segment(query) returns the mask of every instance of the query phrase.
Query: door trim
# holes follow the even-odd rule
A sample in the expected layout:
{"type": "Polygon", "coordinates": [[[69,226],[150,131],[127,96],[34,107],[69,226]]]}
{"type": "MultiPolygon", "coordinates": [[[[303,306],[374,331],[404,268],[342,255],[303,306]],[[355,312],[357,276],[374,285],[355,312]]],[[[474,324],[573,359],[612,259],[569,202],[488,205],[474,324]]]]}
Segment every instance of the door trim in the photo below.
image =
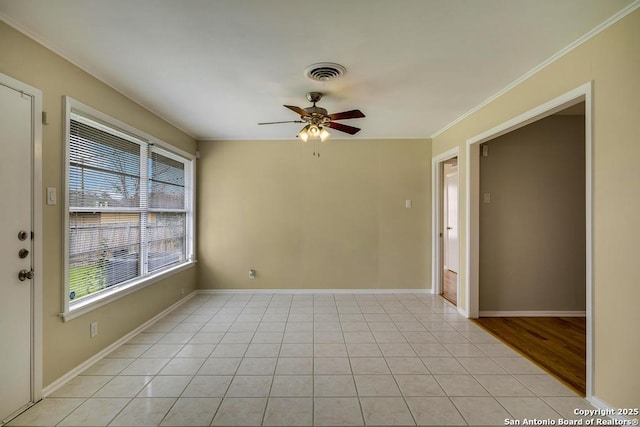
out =
{"type": "MultiPolygon", "coordinates": [[[[432,244],[432,285],[431,283],[432,294],[439,295],[442,293],[443,267],[443,242],[440,233],[442,232],[443,222],[442,214],[443,206],[443,185],[444,181],[441,173],[444,162],[456,157],[459,159],[459,147],[455,147],[432,158],[432,244]]],[[[457,307],[459,312],[466,316],[466,314],[461,310],[460,297],[460,270],[457,276],[457,307]]],[[[458,206],[461,207],[460,196],[461,192],[458,190],[458,206]]],[[[458,231],[461,217],[459,209],[458,222],[458,231]]],[[[460,180],[460,166],[457,171],[460,180]]],[[[460,247],[460,238],[459,240],[459,249],[460,247]]]]}
{"type": "Polygon", "coordinates": [[[480,144],[493,139],[551,115],[568,107],[584,101],[585,105],[585,194],[586,266],[586,397],[589,401],[593,396],[593,283],[593,243],[592,232],[593,228],[592,213],[593,186],[592,181],[593,166],[592,155],[592,100],[593,82],[591,81],[473,137],[466,140],[466,173],[465,232],[466,310],[469,318],[477,318],[479,314],[479,240],[480,174],[480,144]]]}
{"type": "Polygon", "coordinates": [[[20,92],[32,98],[31,106],[32,118],[32,169],[33,173],[32,190],[32,205],[33,215],[32,219],[33,243],[33,252],[32,263],[35,274],[32,280],[32,330],[31,391],[31,405],[42,399],[43,364],[42,359],[42,308],[43,268],[43,230],[42,213],[43,209],[42,196],[42,123],[43,100],[42,91],[6,75],[0,72],[0,84],[20,92]]]}

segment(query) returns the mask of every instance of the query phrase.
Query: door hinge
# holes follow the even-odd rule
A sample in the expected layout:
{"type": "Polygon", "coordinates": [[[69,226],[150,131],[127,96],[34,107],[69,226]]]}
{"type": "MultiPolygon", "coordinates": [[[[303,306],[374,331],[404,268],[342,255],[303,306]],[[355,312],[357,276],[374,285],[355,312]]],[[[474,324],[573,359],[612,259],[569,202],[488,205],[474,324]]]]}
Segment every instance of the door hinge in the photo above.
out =
{"type": "Polygon", "coordinates": [[[47,113],[46,111],[42,111],[42,124],[45,125],[49,125],[49,122],[47,120],[47,113]]]}

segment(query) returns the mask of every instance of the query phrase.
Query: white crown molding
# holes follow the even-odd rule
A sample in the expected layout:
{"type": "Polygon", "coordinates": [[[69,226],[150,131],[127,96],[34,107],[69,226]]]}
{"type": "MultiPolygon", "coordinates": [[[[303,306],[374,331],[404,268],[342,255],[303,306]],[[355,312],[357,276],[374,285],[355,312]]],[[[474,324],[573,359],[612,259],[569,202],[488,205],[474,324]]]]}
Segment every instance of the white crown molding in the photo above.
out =
{"type": "Polygon", "coordinates": [[[432,140],[473,114],[497,99],[543,69],[557,60],[575,49],[617,22],[633,12],[640,7],[640,0],[635,1],[595,27],[591,30],[550,57],[512,82],[508,85],[499,91],[468,111],[428,137],[432,140]]]}

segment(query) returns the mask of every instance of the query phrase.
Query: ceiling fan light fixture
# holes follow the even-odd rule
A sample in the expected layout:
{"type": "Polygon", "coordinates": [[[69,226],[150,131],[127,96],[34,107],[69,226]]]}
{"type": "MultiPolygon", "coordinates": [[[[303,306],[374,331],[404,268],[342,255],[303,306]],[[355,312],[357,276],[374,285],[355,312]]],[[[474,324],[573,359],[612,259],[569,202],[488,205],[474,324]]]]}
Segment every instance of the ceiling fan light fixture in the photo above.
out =
{"type": "Polygon", "coordinates": [[[309,126],[307,131],[312,138],[314,138],[318,137],[320,133],[320,129],[317,125],[313,124],[309,126]]]}
{"type": "Polygon", "coordinates": [[[331,137],[331,133],[326,129],[328,128],[352,135],[356,134],[362,129],[336,122],[340,120],[359,118],[364,118],[365,116],[360,110],[356,109],[332,114],[328,114],[327,110],[321,107],[317,107],[316,103],[320,101],[323,95],[321,92],[307,92],[307,98],[313,105],[304,109],[296,106],[288,105],[283,106],[301,116],[299,120],[257,123],[260,125],[264,125],[286,123],[307,123],[296,135],[302,142],[306,142],[310,139],[320,139],[323,143],[331,137]]]}
{"type": "Polygon", "coordinates": [[[324,142],[331,137],[331,135],[325,128],[321,128],[320,133],[320,139],[323,143],[324,142]]]}
{"type": "Polygon", "coordinates": [[[306,125],[297,135],[297,137],[303,142],[307,142],[310,136],[308,131],[310,127],[310,125],[306,125]]]}

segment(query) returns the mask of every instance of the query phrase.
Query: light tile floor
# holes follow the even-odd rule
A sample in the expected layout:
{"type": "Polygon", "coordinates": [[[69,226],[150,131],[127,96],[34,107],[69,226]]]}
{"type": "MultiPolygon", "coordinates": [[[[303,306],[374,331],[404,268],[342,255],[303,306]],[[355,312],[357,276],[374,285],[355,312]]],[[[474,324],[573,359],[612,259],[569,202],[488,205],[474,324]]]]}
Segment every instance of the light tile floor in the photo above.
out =
{"type": "Polygon", "coordinates": [[[221,293],[196,295],[11,422],[10,426],[259,426],[466,425],[504,425],[504,419],[571,417],[571,409],[591,406],[565,386],[460,315],[442,297],[424,294],[329,294],[221,293]]]}

